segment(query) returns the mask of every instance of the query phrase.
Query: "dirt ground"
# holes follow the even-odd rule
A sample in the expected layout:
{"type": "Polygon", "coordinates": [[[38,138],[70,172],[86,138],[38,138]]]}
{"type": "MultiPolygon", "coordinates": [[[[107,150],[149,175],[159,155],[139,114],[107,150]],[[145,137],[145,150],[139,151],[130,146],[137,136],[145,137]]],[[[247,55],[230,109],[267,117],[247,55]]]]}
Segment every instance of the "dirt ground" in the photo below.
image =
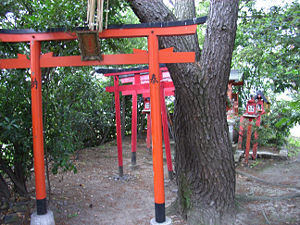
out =
{"type": "MultiPolygon", "coordinates": [[[[51,176],[52,193],[49,208],[54,212],[56,225],[81,225],[85,224],[102,225],[149,225],[154,215],[153,181],[152,170],[152,156],[146,149],[146,144],[144,140],[138,140],[137,157],[137,167],[131,168],[130,162],[131,158],[130,139],[126,138],[123,143],[124,179],[118,179],[117,150],[115,142],[96,148],[85,149],[79,152],[78,159],[74,161],[78,170],[77,175],[70,172],[51,176]]],[[[300,154],[296,157],[288,160],[278,161],[270,159],[259,159],[255,161],[250,161],[250,166],[237,165],[237,184],[236,188],[238,212],[235,225],[290,224],[296,225],[300,223],[300,154]],[[241,175],[241,173],[246,173],[262,180],[256,180],[250,176],[241,175]],[[295,197],[285,198],[290,195],[295,197]],[[268,184],[267,182],[273,183],[273,185],[268,184]]],[[[166,206],[169,206],[176,196],[176,184],[168,179],[168,173],[165,164],[165,182],[166,206]]],[[[186,224],[180,217],[171,215],[173,225],[182,225],[186,224]]],[[[31,185],[32,193],[34,197],[34,187],[31,185]]]]}

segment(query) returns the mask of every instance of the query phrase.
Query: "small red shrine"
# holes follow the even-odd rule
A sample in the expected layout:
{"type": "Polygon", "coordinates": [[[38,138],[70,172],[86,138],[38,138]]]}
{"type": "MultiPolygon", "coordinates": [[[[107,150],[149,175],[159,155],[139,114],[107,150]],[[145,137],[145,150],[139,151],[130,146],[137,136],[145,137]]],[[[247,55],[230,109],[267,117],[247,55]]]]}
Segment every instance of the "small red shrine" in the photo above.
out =
{"type": "MultiPolygon", "coordinates": [[[[245,156],[245,163],[248,163],[249,154],[251,141],[252,127],[252,120],[255,120],[255,125],[256,127],[260,127],[261,119],[261,115],[265,114],[264,103],[270,104],[269,103],[269,102],[265,97],[261,91],[258,91],[255,97],[251,95],[251,99],[247,102],[246,108],[246,112],[240,117],[240,127],[239,131],[238,148],[242,150],[243,134],[243,129],[244,131],[243,123],[245,119],[248,119],[249,123],[248,122],[247,135],[246,143],[245,156]]],[[[255,143],[253,144],[253,148],[252,159],[256,160],[257,154],[257,150],[258,144],[257,142],[258,138],[258,134],[257,130],[255,130],[254,135],[255,143]]]]}

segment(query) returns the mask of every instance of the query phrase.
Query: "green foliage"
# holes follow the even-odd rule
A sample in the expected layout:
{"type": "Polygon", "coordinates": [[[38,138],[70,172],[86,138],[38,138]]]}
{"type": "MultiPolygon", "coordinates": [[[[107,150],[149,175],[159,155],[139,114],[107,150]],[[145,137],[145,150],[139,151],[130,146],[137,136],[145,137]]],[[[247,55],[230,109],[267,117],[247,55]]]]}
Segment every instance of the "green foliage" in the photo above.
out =
{"type": "Polygon", "coordinates": [[[259,131],[260,135],[259,142],[260,145],[281,145],[285,143],[285,139],[289,133],[289,129],[295,124],[300,121],[299,113],[300,105],[298,92],[300,84],[299,66],[300,62],[299,51],[299,15],[300,5],[297,1],[291,2],[287,1],[285,7],[273,6],[268,9],[261,9],[259,10],[255,7],[256,1],[240,1],[240,7],[237,34],[236,35],[235,50],[233,56],[233,67],[242,71],[244,83],[243,88],[238,90],[240,95],[240,106],[245,105],[251,94],[258,90],[264,90],[265,96],[274,96],[271,106],[272,108],[270,114],[262,116],[262,125],[259,131]],[[292,102],[276,102],[276,94],[289,91],[294,98],[292,102]]]}
{"type": "Polygon", "coordinates": [[[44,118],[46,122],[45,131],[45,141],[49,152],[54,162],[53,172],[56,172],[59,167],[66,169],[75,169],[68,157],[75,151],[83,147],[96,146],[100,144],[104,139],[109,140],[114,137],[114,117],[112,101],[112,97],[109,93],[105,92],[104,88],[107,84],[104,82],[100,83],[95,76],[90,75],[91,68],[82,68],[79,70],[76,68],[58,68],[47,75],[44,79],[45,82],[44,87],[44,118]]]}
{"type": "Polygon", "coordinates": [[[297,156],[300,152],[300,139],[295,137],[289,137],[288,140],[288,146],[287,144],[288,150],[288,155],[289,157],[293,157],[297,156]]]}
{"type": "Polygon", "coordinates": [[[285,124],[290,125],[296,125],[297,123],[300,124],[300,95],[299,93],[295,95],[294,94],[293,100],[286,103],[286,107],[283,109],[281,110],[285,113],[289,113],[289,117],[284,117],[275,125],[277,126],[281,126],[285,124]]]}
{"type": "Polygon", "coordinates": [[[260,159],[256,159],[255,161],[251,163],[250,168],[253,168],[257,166],[263,162],[264,161],[260,159]]]}
{"type": "MultiPolygon", "coordinates": [[[[197,5],[196,3],[196,13],[197,17],[207,16],[209,12],[210,1],[206,0],[202,0],[204,1],[200,1],[197,5]]],[[[207,28],[206,24],[204,24],[202,25],[197,27],[197,32],[199,44],[199,46],[203,46],[204,41],[205,37],[206,30],[207,28]]]]}
{"type": "MultiPolygon", "coordinates": [[[[2,167],[2,174],[6,168],[11,168],[11,176],[18,178],[19,182],[25,185],[26,178],[30,175],[30,170],[32,167],[32,154],[31,149],[32,144],[31,123],[30,89],[30,82],[27,78],[29,75],[27,71],[23,70],[11,70],[9,71],[1,71],[0,76],[0,140],[1,142],[0,157],[3,168],[2,167]]],[[[24,191],[16,190],[20,192],[24,191]]]]}
{"type": "Polygon", "coordinates": [[[250,91],[252,87],[259,89],[263,88],[266,89],[270,88],[275,92],[281,92],[285,90],[292,90],[297,91],[300,85],[299,66],[300,62],[299,51],[299,11],[300,7],[299,3],[294,2],[281,8],[277,6],[271,7],[269,11],[257,10],[254,6],[254,1],[246,1],[241,3],[240,17],[238,25],[233,62],[234,67],[243,70],[246,83],[244,90],[250,91]]]}
{"type": "Polygon", "coordinates": [[[192,206],[191,197],[192,199],[192,192],[189,186],[186,176],[181,176],[181,178],[180,196],[181,197],[180,202],[181,206],[184,211],[188,211],[192,206]]]}
{"type": "Polygon", "coordinates": [[[283,118],[287,118],[290,117],[292,112],[286,110],[287,104],[286,102],[275,102],[275,100],[272,106],[272,110],[267,114],[262,116],[261,125],[259,129],[258,128],[259,138],[259,145],[268,146],[281,146],[287,143],[286,141],[288,136],[290,135],[290,128],[294,125],[287,123],[283,123],[279,124],[278,122],[283,118]]]}

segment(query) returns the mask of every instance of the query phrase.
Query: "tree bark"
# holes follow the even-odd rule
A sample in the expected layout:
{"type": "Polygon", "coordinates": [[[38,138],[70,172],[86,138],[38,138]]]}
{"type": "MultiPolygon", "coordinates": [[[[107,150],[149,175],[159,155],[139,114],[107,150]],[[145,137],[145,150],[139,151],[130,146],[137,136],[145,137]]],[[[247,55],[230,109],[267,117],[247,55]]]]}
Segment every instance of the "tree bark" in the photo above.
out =
{"type": "Polygon", "coordinates": [[[0,201],[3,198],[7,200],[9,199],[10,195],[9,187],[8,186],[4,178],[3,179],[1,172],[0,175],[0,201]]]}
{"type": "MultiPolygon", "coordinates": [[[[196,51],[196,62],[188,64],[171,64],[167,65],[175,86],[175,122],[174,127],[175,131],[175,168],[178,187],[178,201],[180,211],[190,224],[232,224],[234,220],[235,184],[235,172],[233,155],[229,138],[226,117],[226,100],[227,84],[229,79],[231,60],[235,37],[238,6],[238,0],[227,1],[211,0],[211,5],[208,17],[206,35],[202,55],[196,41],[190,42],[190,37],[160,37],[160,47],[165,48],[173,46],[175,51],[196,51]]],[[[141,0],[130,0],[131,7],[142,22],[172,21],[177,19],[160,0],[145,1],[141,0]]]]}
{"type": "Polygon", "coordinates": [[[0,169],[5,173],[6,173],[11,180],[14,184],[16,191],[22,196],[27,196],[28,194],[26,187],[26,184],[21,180],[20,180],[10,167],[9,167],[5,161],[0,158],[0,169]]]}

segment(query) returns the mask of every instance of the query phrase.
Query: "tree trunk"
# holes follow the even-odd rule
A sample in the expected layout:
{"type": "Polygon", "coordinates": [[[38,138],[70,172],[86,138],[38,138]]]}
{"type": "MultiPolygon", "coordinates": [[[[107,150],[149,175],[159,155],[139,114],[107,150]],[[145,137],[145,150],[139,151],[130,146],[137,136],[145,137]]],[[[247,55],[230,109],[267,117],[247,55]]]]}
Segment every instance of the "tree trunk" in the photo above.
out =
{"type": "Polygon", "coordinates": [[[3,179],[1,172],[0,175],[0,200],[4,198],[4,199],[8,200],[10,196],[10,193],[9,188],[4,178],[3,179]]]}
{"type": "Polygon", "coordinates": [[[20,180],[18,178],[11,168],[9,167],[5,161],[0,158],[0,169],[5,173],[6,173],[11,180],[14,184],[16,191],[22,196],[27,196],[28,194],[26,187],[26,184],[20,180]]]}
{"type": "MultiPolygon", "coordinates": [[[[235,172],[233,155],[229,138],[226,117],[226,94],[235,36],[238,5],[238,0],[226,1],[211,0],[211,5],[208,17],[206,36],[201,57],[196,57],[196,63],[184,64],[171,64],[167,65],[175,86],[175,122],[174,126],[175,138],[175,165],[178,188],[178,199],[180,211],[190,224],[233,224],[234,217],[235,172]]],[[[130,0],[131,6],[142,22],[172,21],[177,19],[160,0],[147,1],[139,0],[130,0]]],[[[200,55],[200,47],[189,41],[189,37],[162,37],[159,44],[163,48],[174,46],[175,51],[196,51],[196,55],[200,55]]],[[[190,14],[193,12],[189,11],[184,14],[190,14]]]]}
{"type": "Polygon", "coordinates": [[[14,187],[17,192],[21,195],[25,196],[28,194],[26,184],[27,179],[26,172],[27,169],[25,164],[24,163],[22,158],[25,157],[24,152],[24,148],[22,143],[15,143],[13,144],[15,151],[14,165],[13,172],[15,177],[18,182],[18,184],[14,182],[14,187]]]}

